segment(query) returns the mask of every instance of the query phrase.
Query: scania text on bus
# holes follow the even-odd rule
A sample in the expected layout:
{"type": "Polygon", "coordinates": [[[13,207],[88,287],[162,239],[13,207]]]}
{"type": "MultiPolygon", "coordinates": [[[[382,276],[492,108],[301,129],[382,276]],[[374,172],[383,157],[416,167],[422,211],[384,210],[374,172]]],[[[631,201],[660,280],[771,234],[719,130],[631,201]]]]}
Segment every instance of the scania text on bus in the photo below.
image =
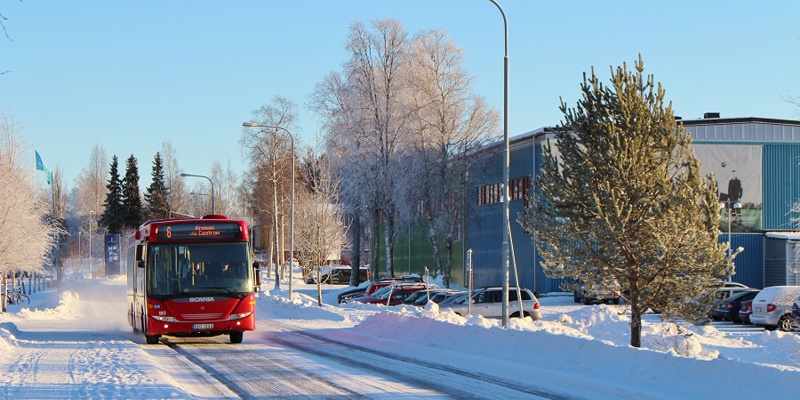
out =
{"type": "Polygon", "coordinates": [[[133,329],[143,333],[148,344],[157,344],[162,336],[210,336],[228,334],[231,343],[242,343],[244,331],[255,330],[256,291],[259,284],[252,260],[246,221],[232,220],[216,214],[197,219],[170,219],[145,222],[134,234],[135,241],[128,251],[127,292],[129,303],[128,320],[133,329]]]}

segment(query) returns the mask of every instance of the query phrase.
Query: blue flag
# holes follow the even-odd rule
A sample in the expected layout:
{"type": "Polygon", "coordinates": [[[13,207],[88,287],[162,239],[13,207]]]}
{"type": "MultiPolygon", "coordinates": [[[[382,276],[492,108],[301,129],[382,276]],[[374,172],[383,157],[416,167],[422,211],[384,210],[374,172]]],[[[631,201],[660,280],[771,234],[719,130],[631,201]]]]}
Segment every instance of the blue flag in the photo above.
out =
{"type": "Polygon", "coordinates": [[[43,162],[43,161],[39,153],[35,149],[35,158],[36,170],[39,170],[44,172],[46,176],[46,180],[48,184],[52,184],[53,180],[53,175],[52,171],[49,171],[43,162]]]}
{"type": "Polygon", "coordinates": [[[47,170],[38,151],[35,150],[35,157],[36,169],[39,170],[43,171],[47,171],[47,170]]]}

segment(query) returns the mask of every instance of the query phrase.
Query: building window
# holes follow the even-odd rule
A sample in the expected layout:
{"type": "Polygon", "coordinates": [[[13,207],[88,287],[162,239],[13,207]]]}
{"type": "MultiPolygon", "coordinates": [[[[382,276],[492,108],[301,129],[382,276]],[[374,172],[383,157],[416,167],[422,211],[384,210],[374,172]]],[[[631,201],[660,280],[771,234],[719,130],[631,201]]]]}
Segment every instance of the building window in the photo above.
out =
{"type": "MultiPolygon", "coordinates": [[[[502,202],[503,196],[502,183],[497,183],[482,185],[478,187],[478,205],[488,205],[502,202]]],[[[527,205],[527,197],[529,193],[531,182],[531,176],[524,176],[526,177],[517,178],[509,181],[509,201],[520,200],[526,200],[526,207],[527,205]]]]}

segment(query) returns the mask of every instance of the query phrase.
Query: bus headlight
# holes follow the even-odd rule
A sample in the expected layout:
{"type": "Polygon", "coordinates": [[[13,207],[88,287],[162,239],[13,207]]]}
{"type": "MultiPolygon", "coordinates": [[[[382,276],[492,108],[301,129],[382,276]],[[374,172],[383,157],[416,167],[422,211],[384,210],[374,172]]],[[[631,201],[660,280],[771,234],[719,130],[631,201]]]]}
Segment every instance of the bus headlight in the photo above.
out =
{"type": "Polygon", "coordinates": [[[231,314],[229,320],[236,320],[244,318],[249,316],[253,313],[251,312],[244,312],[246,313],[231,314]]]}
{"type": "Polygon", "coordinates": [[[177,321],[174,317],[170,316],[154,315],[150,316],[158,321],[165,322],[177,322],[177,321]]]}

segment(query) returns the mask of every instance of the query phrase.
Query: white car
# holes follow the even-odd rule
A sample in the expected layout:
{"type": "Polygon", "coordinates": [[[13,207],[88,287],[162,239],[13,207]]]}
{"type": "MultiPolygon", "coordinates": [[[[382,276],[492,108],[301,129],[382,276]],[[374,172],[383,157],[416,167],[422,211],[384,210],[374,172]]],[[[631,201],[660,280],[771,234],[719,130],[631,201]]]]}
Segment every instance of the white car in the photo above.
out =
{"type": "Polygon", "coordinates": [[[791,331],[792,327],[791,319],[792,305],[800,296],[800,286],[775,286],[765,288],[752,300],[752,313],[750,316],[750,320],[753,324],[761,326],[768,330],[779,329],[783,331],[791,331]]]}
{"type": "MultiPolygon", "coordinates": [[[[474,290],[471,298],[472,302],[471,311],[473,315],[481,315],[488,318],[502,318],[502,287],[487,287],[474,290]]],[[[540,304],[532,292],[528,289],[520,288],[522,303],[522,317],[530,317],[534,320],[541,320],[540,304]]],[[[520,318],[520,311],[516,287],[509,288],[509,316],[513,318],[520,318]]],[[[462,316],[467,315],[468,305],[465,297],[462,302],[446,303],[439,303],[441,309],[448,308],[462,316]]]]}

